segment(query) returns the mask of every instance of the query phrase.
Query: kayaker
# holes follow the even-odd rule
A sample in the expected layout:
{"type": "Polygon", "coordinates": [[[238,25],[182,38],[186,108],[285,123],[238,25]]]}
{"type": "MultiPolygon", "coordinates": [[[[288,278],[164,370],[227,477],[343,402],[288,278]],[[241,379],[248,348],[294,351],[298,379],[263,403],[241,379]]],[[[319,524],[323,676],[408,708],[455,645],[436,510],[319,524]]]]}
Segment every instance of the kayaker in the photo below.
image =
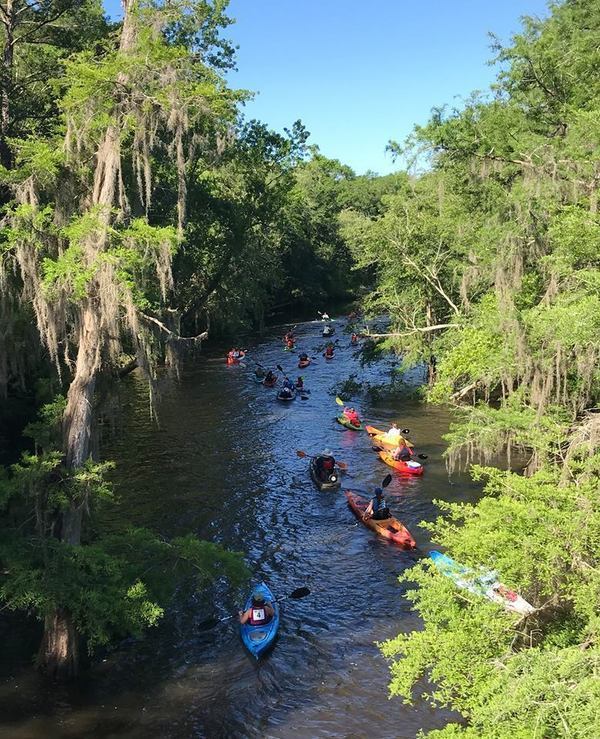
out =
{"type": "Polygon", "coordinates": [[[359,416],[357,412],[354,408],[345,407],[343,413],[343,414],[353,425],[357,427],[361,425],[361,421],[359,416]]]}
{"type": "Polygon", "coordinates": [[[289,339],[286,343],[286,347],[289,349],[293,349],[295,347],[295,343],[293,339],[289,339]]]}
{"type": "Polygon", "coordinates": [[[333,357],[334,355],[334,345],[331,343],[329,343],[326,348],[325,351],[324,356],[329,357],[333,357]]]}
{"type": "Polygon", "coordinates": [[[391,455],[395,461],[402,461],[406,462],[410,460],[412,456],[412,452],[408,446],[403,442],[402,442],[392,451],[391,455]]]}
{"type": "Polygon", "coordinates": [[[322,454],[316,457],[315,462],[317,473],[317,475],[321,482],[328,482],[332,473],[334,472],[335,466],[335,459],[330,451],[327,448],[322,454]]]}
{"type": "Polygon", "coordinates": [[[295,385],[296,389],[301,390],[305,389],[304,388],[303,377],[301,376],[299,376],[297,380],[295,385]]]}
{"type": "Polygon", "coordinates": [[[329,315],[326,313],[322,313],[321,316],[322,320],[325,321],[329,321],[330,319],[329,315]]]}
{"type": "Polygon", "coordinates": [[[299,361],[306,362],[309,358],[307,353],[303,352],[304,353],[301,353],[299,357],[299,361]]]}
{"type": "Polygon", "coordinates": [[[255,374],[254,372],[256,378],[262,380],[264,379],[266,375],[266,371],[265,370],[262,366],[258,366],[255,370],[255,374]]]}
{"type": "Polygon", "coordinates": [[[287,376],[284,380],[283,385],[282,384],[283,389],[288,389],[291,391],[295,390],[294,389],[294,384],[287,376]]]}
{"type": "Polygon", "coordinates": [[[351,344],[355,345],[358,343],[359,339],[358,335],[356,333],[352,333],[351,338],[351,344]]]}
{"type": "Polygon", "coordinates": [[[377,487],[374,492],[375,494],[369,503],[363,515],[364,519],[371,517],[376,520],[384,520],[391,517],[391,513],[383,496],[383,490],[381,487],[377,487]]]}
{"type": "Polygon", "coordinates": [[[260,626],[269,623],[275,614],[273,606],[266,602],[263,594],[255,591],[252,595],[252,604],[250,608],[245,611],[239,611],[239,619],[241,624],[249,623],[254,626],[260,626]]]}
{"type": "Polygon", "coordinates": [[[274,382],[276,378],[272,370],[268,370],[264,380],[267,384],[274,382]]]}
{"type": "Polygon", "coordinates": [[[398,428],[396,423],[393,423],[390,429],[388,430],[386,435],[388,442],[399,443],[401,437],[401,433],[399,428],[398,428]]]}

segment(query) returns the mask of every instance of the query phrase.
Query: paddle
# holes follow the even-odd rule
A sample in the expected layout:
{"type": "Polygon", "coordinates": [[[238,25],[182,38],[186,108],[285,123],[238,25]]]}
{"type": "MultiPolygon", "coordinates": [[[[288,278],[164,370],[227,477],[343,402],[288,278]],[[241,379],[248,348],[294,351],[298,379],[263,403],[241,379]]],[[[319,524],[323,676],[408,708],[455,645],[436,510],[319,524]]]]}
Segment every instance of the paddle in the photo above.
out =
{"type": "MultiPolygon", "coordinates": [[[[372,446],[373,451],[381,452],[381,451],[389,453],[389,451],[382,447],[378,446],[372,446]]],[[[415,455],[420,459],[424,460],[428,459],[428,455],[426,454],[418,453],[420,454],[415,455]]]]}
{"type": "MultiPolygon", "coordinates": [[[[311,458],[316,458],[324,455],[311,455],[301,450],[296,450],[297,457],[304,458],[308,457],[311,458]]],[[[342,470],[347,471],[348,467],[346,463],[336,460],[336,465],[342,470]]]]}
{"type": "MultiPolygon", "coordinates": [[[[304,586],[294,590],[288,595],[272,601],[274,603],[279,603],[288,599],[293,599],[297,600],[310,595],[310,591],[308,587],[304,586]]],[[[218,624],[236,617],[239,614],[235,613],[218,619],[207,619],[199,624],[198,627],[201,630],[209,630],[213,628],[218,624]]]]}

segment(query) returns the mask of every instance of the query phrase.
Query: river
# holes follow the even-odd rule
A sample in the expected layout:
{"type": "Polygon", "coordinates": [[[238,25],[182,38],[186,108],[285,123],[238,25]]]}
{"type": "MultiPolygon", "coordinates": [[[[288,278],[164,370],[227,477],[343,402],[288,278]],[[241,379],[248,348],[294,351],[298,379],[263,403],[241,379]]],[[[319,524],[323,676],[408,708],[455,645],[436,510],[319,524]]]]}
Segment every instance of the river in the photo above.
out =
{"type": "MultiPolygon", "coordinates": [[[[449,479],[442,456],[449,417],[447,411],[409,401],[370,401],[365,393],[352,400],[367,420],[381,426],[397,420],[428,458],[423,478],[395,477],[385,493],[392,510],[409,528],[418,542],[418,552],[403,552],[358,524],[347,507],[342,493],[318,493],[309,478],[307,461],[295,455],[298,448],[314,454],[328,447],[349,466],[342,489],[370,490],[391,470],[377,459],[366,434],[349,431],[336,423],[335,384],[354,373],[360,382],[384,383],[392,366],[390,358],[362,369],[342,322],[338,320],[336,359],[326,363],[319,354],[321,323],[310,322],[297,325],[298,347],[319,358],[303,373],[310,397],[284,405],[251,377],[254,365],[227,367],[212,350],[184,366],[179,382],[162,379],[157,425],[149,416],[147,388],[135,374],[125,381],[121,397],[119,431],[104,444],[103,453],[117,462],[115,480],[121,502],[112,515],[157,530],[167,538],[189,532],[243,552],[256,581],[264,579],[279,596],[306,585],[311,596],[283,604],[279,638],[272,653],[257,665],[244,651],[233,619],[207,632],[198,628],[203,619],[237,610],[241,595],[225,591],[214,608],[205,595],[178,595],[160,625],[140,640],[128,640],[94,661],[75,686],[49,686],[30,668],[33,642],[26,631],[5,652],[0,693],[0,737],[9,739],[192,737],[349,737],[414,738],[418,730],[441,727],[454,716],[418,700],[411,707],[388,697],[388,669],[374,642],[420,627],[397,577],[433,546],[419,522],[438,515],[433,499],[475,500],[479,487],[458,473],[449,479]]],[[[297,355],[283,351],[280,328],[247,344],[251,357],[269,367],[279,363],[297,376],[297,355]]]]}

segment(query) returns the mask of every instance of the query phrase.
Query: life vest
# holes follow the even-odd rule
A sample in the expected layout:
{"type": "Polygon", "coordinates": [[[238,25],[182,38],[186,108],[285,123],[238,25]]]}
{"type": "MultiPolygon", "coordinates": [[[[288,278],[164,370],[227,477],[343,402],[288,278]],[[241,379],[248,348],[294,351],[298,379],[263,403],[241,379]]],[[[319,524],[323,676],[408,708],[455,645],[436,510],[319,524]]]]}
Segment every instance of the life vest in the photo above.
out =
{"type": "Polygon", "coordinates": [[[388,507],[384,497],[383,496],[379,499],[375,496],[373,499],[373,515],[374,515],[384,510],[388,510],[388,507]]]}
{"type": "Polygon", "coordinates": [[[270,617],[267,615],[266,610],[264,606],[257,607],[252,605],[250,614],[249,623],[253,626],[259,626],[264,625],[270,621],[270,617]]]}
{"type": "Polygon", "coordinates": [[[287,348],[291,349],[294,348],[295,344],[293,340],[292,341],[291,339],[287,341],[287,348]]]}
{"type": "Polygon", "coordinates": [[[333,356],[334,352],[335,351],[331,348],[326,348],[325,353],[328,356],[333,356]]]}

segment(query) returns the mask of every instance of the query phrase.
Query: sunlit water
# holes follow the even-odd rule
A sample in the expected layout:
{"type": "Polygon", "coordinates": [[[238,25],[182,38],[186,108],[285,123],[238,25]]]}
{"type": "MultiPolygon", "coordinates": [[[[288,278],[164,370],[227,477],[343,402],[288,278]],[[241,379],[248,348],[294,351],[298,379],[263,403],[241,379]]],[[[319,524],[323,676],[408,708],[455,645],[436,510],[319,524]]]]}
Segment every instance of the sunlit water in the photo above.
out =
{"type": "MultiPolygon", "coordinates": [[[[319,322],[298,325],[299,347],[318,359],[302,373],[311,398],[284,405],[251,377],[255,365],[232,367],[207,354],[184,368],[180,381],[163,380],[158,425],[149,418],[146,388],[140,378],[129,377],[122,392],[121,429],[103,448],[104,455],[117,461],[116,485],[122,501],[112,515],[156,530],[168,537],[190,532],[244,553],[256,581],[264,579],[279,596],[307,584],[312,594],[304,600],[283,602],[280,632],[273,652],[258,664],[244,652],[234,619],[206,632],[198,627],[207,617],[235,612],[245,594],[222,591],[215,607],[206,596],[178,596],[161,625],[140,641],[129,640],[105,657],[97,658],[75,687],[48,686],[30,667],[33,641],[14,642],[0,691],[0,736],[18,739],[51,739],[55,737],[366,737],[415,737],[418,730],[442,727],[451,716],[418,701],[409,708],[398,699],[388,700],[388,669],[374,642],[420,627],[396,578],[432,547],[427,535],[418,524],[437,515],[432,499],[470,500],[478,489],[463,476],[448,477],[441,455],[449,417],[445,411],[408,402],[370,405],[365,398],[354,401],[367,421],[384,426],[394,420],[409,428],[419,450],[429,455],[423,478],[406,478],[395,473],[386,495],[393,511],[409,528],[418,542],[418,552],[403,552],[358,524],[346,505],[343,493],[318,493],[309,478],[307,461],[295,455],[298,448],[314,454],[328,447],[349,466],[342,489],[371,490],[390,470],[374,454],[367,434],[348,431],[335,422],[334,386],[354,372],[359,381],[384,382],[389,375],[389,361],[362,369],[340,320],[337,324],[338,348],[333,362],[323,361],[319,322]]],[[[272,368],[278,362],[297,377],[297,354],[283,351],[279,332],[249,343],[250,357],[272,368]]]]}

